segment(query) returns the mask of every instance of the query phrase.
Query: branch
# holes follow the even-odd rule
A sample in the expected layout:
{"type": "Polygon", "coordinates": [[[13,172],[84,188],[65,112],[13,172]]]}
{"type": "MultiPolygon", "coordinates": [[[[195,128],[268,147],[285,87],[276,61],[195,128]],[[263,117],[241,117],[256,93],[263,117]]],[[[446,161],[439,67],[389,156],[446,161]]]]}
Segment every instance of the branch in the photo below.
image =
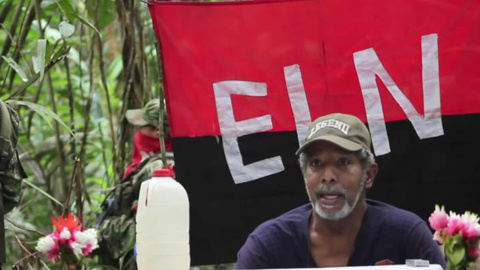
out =
{"type": "Polygon", "coordinates": [[[47,235],[43,233],[36,230],[28,229],[17,224],[12,221],[6,217],[3,218],[10,223],[15,227],[25,231],[32,232],[42,236],[46,236],[47,235]]]}
{"type": "MultiPolygon", "coordinates": [[[[19,62],[23,45],[26,39],[27,35],[31,28],[32,23],[35,17],[35,10],[33,5],[29,10],[27,16],[26,20],[22,27],[20,35],[17,41],[17,46],[16,44],[15,50],[13,54],[13,58],[15,62],[19,62]]],[[[12,71],[10,75],[10,80],[8,89],[11,89],[13,84],[16,73],[16,72],[12,71]]]]}
{"type": "MultiPolygon", "coordinates": [[[[61,140],[59,123],[55,120],[54,123],[55,134],[57,141],[57,150],[59,155],[60,171],[60,190],[64,195],[66,191],[66,183],[67,181],[66,176],[66,162],[65,164],[66,159],[64,151],[64,145],[62,140],[61,140]]],[[[54,91],[53,83],[52,81],[51,74],[50,71],[47,75],[47,79],[49,87],[50,100],[52,107],[52,112],[58,115],[55,98],[54,91]]],[[[68,205],[64,206],[68,208],[68,205]]]]}
{"type": "MultiPolygon", "coordinates": [[[[74,93],[71,78],[69,64],[68,58],[64,58],[64,63],[66,71],[67,83],[68,94],[69,104],[70,126],[70,128],[74,134],[76,134],[75,127],[74,100],[74,93]]],[[[75,160],[76,150],[76,143],[75,136],[71,135],[70,145],[71,149],[70,150],[72,158],[75,160]]]]}
{"type": "Polygon", "coordinates": [[[13,17],[11,27],[10,25],[9,33],[11,38],[6,38],[4,45],[0,54],[0,68],[3,63],[3,59],[2,56],[5,56],[8,52],[11,46],[15,32],[16,28],[18,24],[25,0],[21,0],[21,1],[17,7],[17,8],[13,17]]]}
{"type": "MultiPolygon", "coordinates": [[[[116,134],[114,130],[113,120],[113,116],[111,103],[110,96],[107,83],[104,66],[104,59],[103,54],[102,41],[101,36],[97,36],[97,43],[99,55],[98,60],[99,58],[99,66],[102,84],[105,91],[105,95],[106,97],[108,114],[109,118],[110,134],[112,146],[112,156],[114,167],[117,163],[116,142],[115,138],[116,134]]],[[[95,22],[95,26],[98,28],[99,27],[98,16],[98,8],[94,18],[95,22]]],[[[113,170],[114,175],[114,179],[116,179],[116,169],[113,170]]]]}
{"type": "Polygon", "coordinates": [[[0,13],[0,25],[4,25],[3,24],[11,9],[12,5],[12,1],[11,1],[7,3],[4,7],[0,13]]]}

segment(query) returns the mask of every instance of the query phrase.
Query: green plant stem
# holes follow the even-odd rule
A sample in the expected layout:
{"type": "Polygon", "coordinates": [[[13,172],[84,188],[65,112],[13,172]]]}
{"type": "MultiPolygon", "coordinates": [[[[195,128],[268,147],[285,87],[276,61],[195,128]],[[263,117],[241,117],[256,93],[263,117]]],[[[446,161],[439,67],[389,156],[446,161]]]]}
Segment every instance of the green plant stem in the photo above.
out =
{"type": "MultiPolygon", "coordinates": [[[[17,45],[15,48],[14,55],[13,53],[13,58],[15,62],[19,62],[19,60],[21,55],[21,51],[24,45],[27,35],[31,28],[31,26],[35,17],[35,10],[33,5],[32,7],[30,7],[26,17],[27,17],[24,23],[23,24],[20,35],[17,41],[17,45]]],[[[11,89],[13,84],[14,78],[16,74],[16,72],[12,71],[10,75],[10,80],[8,89],[11,89]]]]}
{"type": "MultiPolygon", "coordinates": [[[[99,55],[98,60],[99,58],[99,67],[102,85],[104,89],[107,103],[108,116],[109,118],[110,133],[112,149],[112,160],[115,167],[117,165],[116,148],[116,142],[115,138],[116,134],[114,130],[113,122],[113,115],[111,102],[110,95],[106,78],[104,66],[103,55],[102,40],[100,35],[97,35],[96,41],[99,55]]],[[[98,9],[96,9],[95,16],[95,25],[98,29],[99,26],[98,17],[98,9]]],[[[116,179],[116,169],[114,169],[114,179],[116,179]]]]}
{"type": "MultiPolygon", "coordinates": [[[[89,70],[89,91],[86,103],[84,115],[85,122],[84,125],[83,133],[84,135],[81,143],[79,156],[82,164],[85,164],[84,159],[85,161],[86,152],[87,140],[89,133],[90,115],[92,104],[94,89],[94,83],[93,70],[91,67],[89,70]]],[[[91,66],[93,66],[93,62],[95,53],[94,48],[94,43],[92,42],[90,47],[89,64],[91,66]]]]}
{"type": "Polygon", "coordinates": [[[9,1],[4,7],[0,13],[0,26],[3,25],[3,24],[9,13],[12,7],[12,1],[9,1]]]}
{"type": "MultiPolygon", "coordinates": [[[[59,123],[56,121],[54,121],[54,126],[55,134],[57,142],[57,149],[59,157],[59,161],[60,175],[58,178],[58,186],[61,193],[57,195],[63,194],[63,195],[67,194],[67,189],[66,184],[68,180],[66,177],[67,176],[66,169],[66,162],[65,164],[66,159],[64,149],[64,145],[62,139],[61,139],[59,123]]],[[[50,100],[52,107],[52,111],[56,114],[58,114],[57,111],[56,103],[51,75],[48,71],[47,78],[49,88],[50,100]]]]}
{"type": "Polygon", "coordinates": [[[73,135],[70,136],[70,155],[72,160],[75,160],[76,156],[76,143],[75,132],[76,134],[75,125],[75,109],[74,103],[75,97],[73,89],[71,76],[70,71],[68,58],[64,58],[64,65],[66,73],[67,83],[68,96],[69,112],[70,128],[72,131],[73,135]]]}
{"type": "MultiPolygon", "coordinates": [[[[165,147],[165,141],[164,118],[163,116],[165,108],[164,101],[164,93],[161,88],[161,82],[159,82],[158,87],[158,93],[160,100],[160,118],[159,135],[160,145],[162,150],[161,153],[161,157],[164,169],[168,167],[166,154],[165,147]]],[[[159,46],[158,42],[155,42],[155,47],[157,54],[158,62],[160,65],[161,61],[161,58],[159,46]]]]}
{"type": "Polygon", "coordinates": [[[25,0],[20,0],[20,2],[16,10],[9,29],[9,37],[11,38],[6,38],[5,42],[2,48],[0,55],[0,69],[3,63],[3,59],[1,56],[5,56],[8,52],[12,44],[13,39],[15,35],[16,30],[21,14],[24,4],[25,0]]]}

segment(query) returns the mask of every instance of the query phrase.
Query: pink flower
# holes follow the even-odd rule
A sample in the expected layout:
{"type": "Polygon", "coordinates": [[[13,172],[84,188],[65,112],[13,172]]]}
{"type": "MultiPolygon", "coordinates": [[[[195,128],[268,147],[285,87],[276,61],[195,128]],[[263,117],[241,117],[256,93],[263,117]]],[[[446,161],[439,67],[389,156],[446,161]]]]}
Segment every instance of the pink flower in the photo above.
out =
{"type": "Polygon", "coordinates": [[[85,248],[83,249],[82,250],[84,256],[88,256],[92,251],[94,248],[95,247],[91,244],[87,244],[85,248]]]}
{"type": "Polygon", "coordinates": [[[63,255],[68,256],[71,254],[75,255],[79,259],[80,259],[91,254],[92,250],[98,248],[97,231],[94,229],[82,230],[82,225],[78,218],[76,218],[73,214],[69,213],[66,219],[60,216],[56,219],[55,217],[51,217],[52,222],[55,226],[55,230],[50,234],[39,239],[37,243],[36,249],[40,252],[44,253],[48,255],[48,260],[52,260],[59,261],[63,255]]]}
{"type": "Polygon", "coordinates": [[[89,230],[81,231],[76,231],[74,234],[75,240],[71,242],[70,246],[74,254],[78,257],[83,256],[88,256],[91,252],[94,249],[98,247],[97,232],[95,229],[87,229],[89,230]]]}
{"type": "Polygon", "coordinates": [[[474,213],[468,212],[470,211],[465,211],[465,213],[461,216],[464,221],[468,223],[478,223],[479,221],[478,215],[474,213]]]}
{"type": "Polygon", "coordinates": [[[480,225],[478,224],[465,224],[465,228],[464,226],[461,232],[462,237],[466,238],[467,239],[472,239],[472,240],[480,236],[480,225]]]}
{"type": "Polygon", "coordinates": [[[479,251],[478,247],[474,246],[472,247],[468,250],[468,256],[472,258],[478,258],[480,254],[479,255],[479,251]]]}
{"type": "Polygon", "coordinates": [[[446,230],[446,234],[449,236],[452,236],[462,231],[466,225],[464,221],[460,216],[453,212],[450,212],[450,216],[448,222],[446,230]]]}
{"type": "MultiPolygon", "coordinates": [[[[480,248],[479,244],[480,238],[480,227],[478,215],[467,211],[463,215],[459,215],[454,212],[450,211],[448,215],[446,214],[443,205],[442,207],[436,206],[434,211],[429,218],[430,225],[435,231],[433,239],[442,244],[448,243],[457,245],[461,245],[466,252],[461,259],[461,263],[457,266],[462,269],[463,269],[475,262],[478,257],[480,257],[480,248]]],[[[445,246],[452,246],[450,245],[444,245],[443,247],[447,261],[451,261],[458,254],[445,246]]]]}
{"type": "Polygon", "coordinates": [[[58,261],[59,259],[60,247],[58,236],[53,233],[39,239],[37,243],[36,250],[40,252],[45,253],[48,255],[48,261],[53,260],[58,261]]]}
{"type": "Polygon", "coordinates": [[[444,209],[444,207],[439,207],[437,204],[435,207],[435,211],[433,212],[429,218],[429,222],[431,227],[432,228],[436,231],[445,229],[447,227],[448,221],[448,216],[444,209]]]}
{"type": "Polygon", "coordinates": [[[461,217],[462,220],[465,225],[462,230],[461,233],[462,237],[472,240],[477,237],[480,236],[480,225],[478,224],[479,220],[477,215],[473,213],[466,211],[461,217]]]}
{"type": "Polygon", "coordinates": [[[433,240],[437,241],[438,243],[442,244],[444,243],[446,239],[446,235],[445,230],[438,230],[437,232],[436,230],[433,236],[433,240]]]}

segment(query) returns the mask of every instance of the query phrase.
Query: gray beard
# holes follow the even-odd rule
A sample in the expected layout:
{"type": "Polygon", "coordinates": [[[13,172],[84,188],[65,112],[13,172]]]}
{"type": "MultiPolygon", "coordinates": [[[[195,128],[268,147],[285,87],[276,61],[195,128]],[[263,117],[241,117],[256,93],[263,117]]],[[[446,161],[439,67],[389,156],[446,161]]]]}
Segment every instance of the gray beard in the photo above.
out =
{"type": "MultiPolygon", "coordinates": [[[[367,175],[365,173],[362,177],[359,188],[354,201],[351,206],[346,199],[344,204],[341,210],[337,212],[333,213],[328,213],[323,211],[318,202],[318,199],[314,204],[312,201],[312,205],[315,212],[320,218],[333,221],[337,221],[341,219],[346,218],[356,207],[361,197],[365,192],[365,183],[367,179],[367,175]]],[[[336,184],[333,186],[327,186],[326,190],[334,190],[340,192],[346,196],[346,190],[336,184]]],[[[307,192],[311,202],[312,200],[309,193],[307,192]]],[[[318,188],[315,192],[316,193],[320,191],[318,188]]]]}

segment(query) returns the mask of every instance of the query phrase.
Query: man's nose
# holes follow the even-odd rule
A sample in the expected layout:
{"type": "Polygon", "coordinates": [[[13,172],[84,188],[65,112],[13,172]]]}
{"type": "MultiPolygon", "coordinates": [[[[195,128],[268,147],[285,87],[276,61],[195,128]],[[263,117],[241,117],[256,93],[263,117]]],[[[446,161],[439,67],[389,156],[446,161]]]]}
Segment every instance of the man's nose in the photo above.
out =
{"type": "Polygon", "coordinates": [[[324,169],[324,172],[322,176],[322,182],[325,183],[336,182],[337,180],[337,179],[334,167],[328,166],[324,169]]]}

